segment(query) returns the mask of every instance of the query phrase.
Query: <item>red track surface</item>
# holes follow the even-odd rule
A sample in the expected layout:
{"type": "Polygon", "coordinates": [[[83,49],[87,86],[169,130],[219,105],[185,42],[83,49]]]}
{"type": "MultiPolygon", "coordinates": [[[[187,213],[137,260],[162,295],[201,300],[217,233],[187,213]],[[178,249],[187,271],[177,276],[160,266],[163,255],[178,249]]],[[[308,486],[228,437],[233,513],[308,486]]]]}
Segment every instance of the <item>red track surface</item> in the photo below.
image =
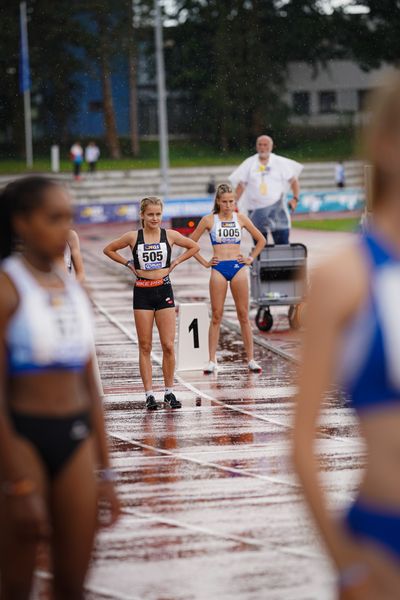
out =
{"type": "MultiPolygon", "coordinates": [[[[89,599],[109,598],[140,600],[329,600],[334,597],[333,575],[302,504],[301,494],[289,460],[294,364],[256,344],[256,358],[263,366],[263,375],[251,375],[246,371],[240,335],[228,329],[223,332],[220,355],[222,369],[216,376],[206,377],[199,371],[178,375],[176,389],[184,408],[174,412],[163,409],[149,414],[144,411],[143,393],[138,368],[138,351],[132,319],[132,291],[128,272],[107,260],[100,252],[106,240],[118,235],[122,227],[101,226],[82,229],[80,233],[88,278],[96,308],[97,350],[105,395],[105,407],[113,463],[119,474],[118,486],[124,503],[124,515],[113,530],[99,533],[87,587],[89,599]]],[[[363,462],[363,453],[350,411],[343,406],[333,390],[324,403],[318,444],[321,460],[323,480],[335,509],[348,503],[357,483],[363,462]]],[[[208,272],[192,261],[173,272],[177,300],[208,300],[208,272]]],[[[291,240],[306,242],[311,250],[310,265],[341,244],[346,235],[295,231],[291,240]]],[[[295,356],[298,346],[296,335],[288,332],[284,313],[276,319],[277,330],[262,338],[295,356]]],[[[155,388],[160,399],[162,387],[159,344],[155,336],[154,357],[155,388]]],[[[228,300],[226,315],[228,321],[235,322],[232,301],[228,300]]]]}

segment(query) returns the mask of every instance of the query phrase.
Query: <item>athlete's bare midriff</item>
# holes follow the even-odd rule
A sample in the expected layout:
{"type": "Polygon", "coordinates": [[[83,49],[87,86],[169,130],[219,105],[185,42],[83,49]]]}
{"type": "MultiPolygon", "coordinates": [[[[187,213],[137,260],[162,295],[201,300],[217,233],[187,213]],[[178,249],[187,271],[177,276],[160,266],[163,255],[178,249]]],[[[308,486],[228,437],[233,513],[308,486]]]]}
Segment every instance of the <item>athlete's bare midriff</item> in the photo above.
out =
{"type": "Polygon", "coordinates": [[[162,268],[164,269],[148,270],[136,269],[136,272],[139,278],[154,280],[161,279],[165,277],[169,274],[169,268],[162,268]]]}
{"type": "Polygon", "coordinates": [[[83,381],[82,373],[60,370],[54,370],[46,372],[33,373],[10,377],[9,384],[9,408],[13,411],[34,416],[67,416],[86,409],[89,405],[88,393],[83,381]]]}
{"type": "Polygon", "coordinates": [[[219,245],[213,245],[214,256],[221,261],[230,260],[237,260],[241,253],[239,244],[223,244],[219,245]]]}
{"type": "Polygon", "coordinates": [[[379,506],[392,506],[397,514],[400,500],[400,398],[398,404],[382,406],[359,415],[361,428],[366,446],[367,466],[360,487],[360,494],[363,499],[379,506]]]}

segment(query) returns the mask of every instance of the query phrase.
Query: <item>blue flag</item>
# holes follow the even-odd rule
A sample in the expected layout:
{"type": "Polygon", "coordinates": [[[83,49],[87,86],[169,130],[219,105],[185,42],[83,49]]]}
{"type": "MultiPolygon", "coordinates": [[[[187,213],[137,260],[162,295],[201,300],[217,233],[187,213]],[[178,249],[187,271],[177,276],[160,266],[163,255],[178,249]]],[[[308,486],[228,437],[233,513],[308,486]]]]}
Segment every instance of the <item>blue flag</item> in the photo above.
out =
{"type": "Polygon", "coordinates": [[[20,68],[19,72],[20,88],[20,92],[23,93],[31,89],[30,69],[29,62],[28,31],[27,33],[26,1],[20,4],[20,68]]]}

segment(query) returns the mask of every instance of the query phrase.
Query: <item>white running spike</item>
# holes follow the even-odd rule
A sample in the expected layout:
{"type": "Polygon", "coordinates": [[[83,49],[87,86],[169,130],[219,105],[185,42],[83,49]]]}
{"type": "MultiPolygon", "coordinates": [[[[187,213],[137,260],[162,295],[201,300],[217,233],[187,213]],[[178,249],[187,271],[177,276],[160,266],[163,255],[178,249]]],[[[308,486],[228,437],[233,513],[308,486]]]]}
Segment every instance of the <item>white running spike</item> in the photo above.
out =
{"type": "Polygon", "coordinates": [[[249,360],[248,367],[251,372],[261,373],[260,372],[262,371],[262,368],[253,358],[250,362],[249,360]]]}

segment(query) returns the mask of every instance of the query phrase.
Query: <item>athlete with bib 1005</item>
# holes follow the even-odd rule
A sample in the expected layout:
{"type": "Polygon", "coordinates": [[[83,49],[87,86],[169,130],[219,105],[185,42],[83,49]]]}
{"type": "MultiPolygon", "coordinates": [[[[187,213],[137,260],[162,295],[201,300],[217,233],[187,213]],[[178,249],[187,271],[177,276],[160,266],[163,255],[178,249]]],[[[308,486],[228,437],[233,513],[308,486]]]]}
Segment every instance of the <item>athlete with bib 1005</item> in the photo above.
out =
{"type": "Polygon", "coordinates": [[[252,332],[249,317],[249,296],[247,266],[251,265],[256,257],[260,254],[266,243],[265,237],[253,224],[249,218],[242,214],[235,212],[236,204],[232,187],[228,184],[220,184],[217,188],[213,212],[202,218],[192,236],[193,240],[198,241],[205,231],[209,232],[214,254],[209,262],[198,253],[195,257],[205,268],[212,268],[210,280],[210,292],[212,315],[209,332],[209,362],[204,370],[204,374],[211,374],[217,370],[216,356],[220,327],[228,285],[229,282],[241,328],[242,336],[247,356],[249,370],[255,372],[261,372],[261,367],[254,361],[252,332]],[[248,257],[244,257],[240,251],[243,227],[247,230],[257,243],[248,257]]]}
{"type": "Polygon", "coordinates": [[[159,332],[163,355],[162,365],[165,385],[164,403],[171,408],[180,408],[181,404],[176,398],[173,392],[173,384],[175,364],[174,341],[175,337],[176,321],[174,297],[169,275],[174,268],[197,253],[199,248],[197,243],[175,231],[161,228],[163,202],[157,197],[148,197],[141,201],[140,213],[143,228],[137,231],[131,231],[107,245],[104,252],[108,257],[130,269],[137,277],[134,288],[133,302],[134,316],[138,339],[140,371],[145,390],[147,409],[154,410],[158,408],[152,388],[152,370],[151,357],[153,324],[154,320],[159,332]],[[188,249],[180,256],[171,262],[171,252],[173,244],[188,249]],[[130,247],[133,259],[127,261],[118,251],[130,247]]]}

